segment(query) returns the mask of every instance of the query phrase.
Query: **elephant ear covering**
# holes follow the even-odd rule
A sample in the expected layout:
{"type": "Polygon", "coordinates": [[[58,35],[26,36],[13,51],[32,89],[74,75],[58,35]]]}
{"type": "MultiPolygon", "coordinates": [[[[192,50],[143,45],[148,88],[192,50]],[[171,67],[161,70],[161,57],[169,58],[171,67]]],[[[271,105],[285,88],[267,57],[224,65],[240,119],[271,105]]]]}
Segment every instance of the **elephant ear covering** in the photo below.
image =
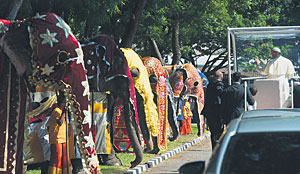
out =
{"type": "Polygon", "coordinates": [[[146,121],[147,126],[151,135],[155,137],[159,135],[159,125],[157,109],[156,105],[153,100],[153,95],[148,76],[148,74],[147,70],[138,54],[130,48],[121,48],[127,60],[129,68],[131,69],[136,67],[139,71],[139,76],[133,78],[134,85],[137,90],[142,97],[143,99],[145,111],[146,121]]]}
{"type": "Polygon", "coordinates": [[[161,63],[157,58],[151,57],[143,57],[142,60],[144,64],[147,69],[149,77],[151,75],[155,75],[157,79],[157,83],[155,84],[151,84],[152,90],[157,96],[157,104],[159,117],[160,129],[160,133],[158,137],[158,146],[161,150],[165,150],[167,147],[167,126],[168,100],[168,96],[166,82],[164,71],[163,67],[161,63]]]}
{"type": "Polygon", "coordinates": [[[97,172],[98,162],[91,131],[91,117],[89,103],[89,87],[85,71],[82,49],[79,43],[72,33],[69,26],[64,21],[62,18],[53,13],[38,13],[30,19],[30,27],[28,27],[30,39],[30,44],[33,51],[33,58],[32,63],[33,69],[33,73],[29,78],[29,83],[52,89],[63,91],[70,104],[70,109],[72,116],[75,120],[71,123],[75,124],[76,129],[76,133],[80,142],[79,148],[84,161],[84,165],[89,167],[91,173],[97,172]]]}
{"type": "MultiPolygon", "coordinates": [[[[0,158],[1,156],[0,165],[0,169],[1,173],[23,173],[23,152],[24,130],[25,113],[26,95],[26,87],[24,83],[24,79],[22,77],[18,77],[16,70],[7,56],[1,50],[0,53],[0,124],[1,122],[0,131],[0,158]]],[[[10,21],[6,20],[0,19],[0,37],[9,30],[10,21]]]]}

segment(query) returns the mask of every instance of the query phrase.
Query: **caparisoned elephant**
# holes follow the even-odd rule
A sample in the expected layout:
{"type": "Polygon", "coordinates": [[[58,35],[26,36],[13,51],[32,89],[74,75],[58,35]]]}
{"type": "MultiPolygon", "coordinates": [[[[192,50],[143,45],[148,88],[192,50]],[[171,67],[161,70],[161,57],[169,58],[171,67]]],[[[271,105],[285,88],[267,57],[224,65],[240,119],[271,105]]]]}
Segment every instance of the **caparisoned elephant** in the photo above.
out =
{"type": "Polygon", "coordinates": [[[159,134],[159,125],[157,109],[156,105],[153,100],[154,96],[151,88],[147,70],[142,61],[140,56],[134,51],[130,48],[121,48],[121,50],[124,54],[126,58],[133,78],[134,84],[136,90],[139,121],[146,147],[143,152],[151,152],[153,149],[153,143],[152,138],[156,138],[159,134]]]}
{"type": "Polygon", "coordinates": [[[108,104],[108,114],[111,126],[111,135],[113,144],[116,149],[120,151],[125,151],[132,146],[136,155],[136,159],[131,163],[131,167],[134,167],[142,161],[143,154],[141,144],[141,139],[139,131],[139,126],[137,114],[135,91],[133,82],[126,58],[111,38],[106,35],[99,35],[82,42],[84,54],[84,58],[88,72],[88,75],[90,83],[94,88],[93,90],[97,92],[104,92],[109,91],[112,95],[108,95],[109,99],[108,104]]]}
{"type": "MultiPolygon", "coordinates": [[[[165,150],[167,147],[167,120],[170,122],[174,122],[173,114],[168,115],[168,99],[167,82],[164,74],[164,70],[161,63],[157,58],[151,57],[143,57],[142,60],[144,64],[147,69],[150,82],[153,94],[154,94],[154,100],[157,105],[157,109],[159,117],[159,127],[160,133],[156,140],[155,138],[154,141],[154,148],[153,153],[158,153],[160,149],[161,150],[165,150]]],[[[178,127],[173,127],[172,129],[178,136],[178,127]]],[[[172,124],[169,124],[175,126],[176,123],[172,124]]],[[[174,135],[177,137],[175,134],[174,135]]]]}
{"type": "Polygon", "coordinates": [[[23,136],[24,130],[25,98],[27,90],[23,80],[26,79],[27,89],[34,89],[36,85],[56,90],[63,91],[70,106],[70,110],[71,114],[74,119],[73,123],[76,130],[77,139],[80,143],[79,147],[85,169],[97,174],[98,162],[94,147],[91,130],[91,119],[88,96],[89,94],[89,87],[85,71],[82,50],[77,40],[73,35],[69,27],[62,18],[53,13],[37,13],[34,17],[14,23],[1,20],[0,25],[1,37],[0,41],[1,53],[1,61],[4,62],[1,75],[3,79],[3,84],[1,78],[1,120],[5,126],[0,126],[5,130],[5,135],[0,134],[5,141],[0,141],[5,148],[1,152],[4,158],[1,169],[9,173],[22,173],[22,154],[23,136]]]}
{"type": "Polygon", "coordinates": [[[198,136],[203,135],[203,117],[201,116],[201,112],[203,108],[204,104],[204,92],[202,82],[202,80],[196,68],[191,64],[182,64],[184,65],[167,66],[163,67],[165,68],[165,73],[166,71],[169,76],[169,80],[175,95],[177,98],[185,95],[193,98],[196,104],[196,106],[194,110],[193,111],[193,115],[195,120],[197,124],[198,132],[198,136]]]}

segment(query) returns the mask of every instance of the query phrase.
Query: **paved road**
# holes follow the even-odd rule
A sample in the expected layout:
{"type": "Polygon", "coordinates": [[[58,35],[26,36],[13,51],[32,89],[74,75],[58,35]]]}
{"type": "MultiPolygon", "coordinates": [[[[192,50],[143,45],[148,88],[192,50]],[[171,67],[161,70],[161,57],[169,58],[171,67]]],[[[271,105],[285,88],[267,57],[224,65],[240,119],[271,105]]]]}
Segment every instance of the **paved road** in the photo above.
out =
{"type": "Polygon", "coordinates": [[[143,172],[143,174],[174,174],[178,173],[178,170],[181,165],[187,162],[198,160],[207,160],[210,158],[211,154],[211,148],[210,139],[208,138],[204,140],[202,141],[204,142],[200,142],[194,145],[170,158],[158,164],[158,165],[148,169],[147,171],[143,172]]]}

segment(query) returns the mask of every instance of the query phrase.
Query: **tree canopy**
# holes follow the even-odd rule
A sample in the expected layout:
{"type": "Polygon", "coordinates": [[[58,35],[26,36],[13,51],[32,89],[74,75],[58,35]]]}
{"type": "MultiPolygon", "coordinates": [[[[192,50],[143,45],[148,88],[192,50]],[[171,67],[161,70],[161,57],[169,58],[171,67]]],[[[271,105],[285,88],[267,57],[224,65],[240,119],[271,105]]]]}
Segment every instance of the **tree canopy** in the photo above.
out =
{"type": "MultiPolygon", "coordinates": [[[[188,62],[192,61],[202,55],[211,55],[217,52],[220,54],[219,59],[226,60],[227,32],[227,27],[248,27],[300,25],[300,0],[288,0],[284,1],[278,0],[183,0],[93,0],[86,1],[80,0],[50,0],[53,6],[52,10],[57,11],[66,21],[71,27],[74,33],[79,40],[91,37],[98,34],[106,34],[113,38],[121,47],[131,47],[142,56],[152,56],[157,57],[161,56],[164,60],[168,57],[173,57],[173,64],[177,64],[179,61],[188,62]],[[156,47],[152,46],[156,43],[156,47]]],[[[30,0],[12,0],[12,1],[1,0],[0,7],[0,18],[13,19],[15,13],[16,19],[20,19],[32,16],[33,10],[31,6],[30,0]]],[[[208,60],[205,71],[214,71],[209,64],[216,61],[208,60]]],[[[32,1],[45,1],[43,0],[31,0],[32,1]]]]}

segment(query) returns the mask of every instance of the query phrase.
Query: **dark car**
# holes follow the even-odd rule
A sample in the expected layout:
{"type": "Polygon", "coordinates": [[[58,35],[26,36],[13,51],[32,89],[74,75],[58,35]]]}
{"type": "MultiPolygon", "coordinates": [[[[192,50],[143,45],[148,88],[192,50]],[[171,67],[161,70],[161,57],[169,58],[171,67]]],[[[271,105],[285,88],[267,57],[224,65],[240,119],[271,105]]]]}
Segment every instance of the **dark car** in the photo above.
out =
{"type": "Polygon", "coordinates": [[[300,109],[268,109],[264,110],[256,110],[243,113],[240,118],[232,120],[226,132],[214,149],[213,154],[206,166],[204,161],[197,161],[185,164],[179,168],[179,172],[186,174],[200,173],[211,174],[293,174],[300,174],[300,109]]]}

